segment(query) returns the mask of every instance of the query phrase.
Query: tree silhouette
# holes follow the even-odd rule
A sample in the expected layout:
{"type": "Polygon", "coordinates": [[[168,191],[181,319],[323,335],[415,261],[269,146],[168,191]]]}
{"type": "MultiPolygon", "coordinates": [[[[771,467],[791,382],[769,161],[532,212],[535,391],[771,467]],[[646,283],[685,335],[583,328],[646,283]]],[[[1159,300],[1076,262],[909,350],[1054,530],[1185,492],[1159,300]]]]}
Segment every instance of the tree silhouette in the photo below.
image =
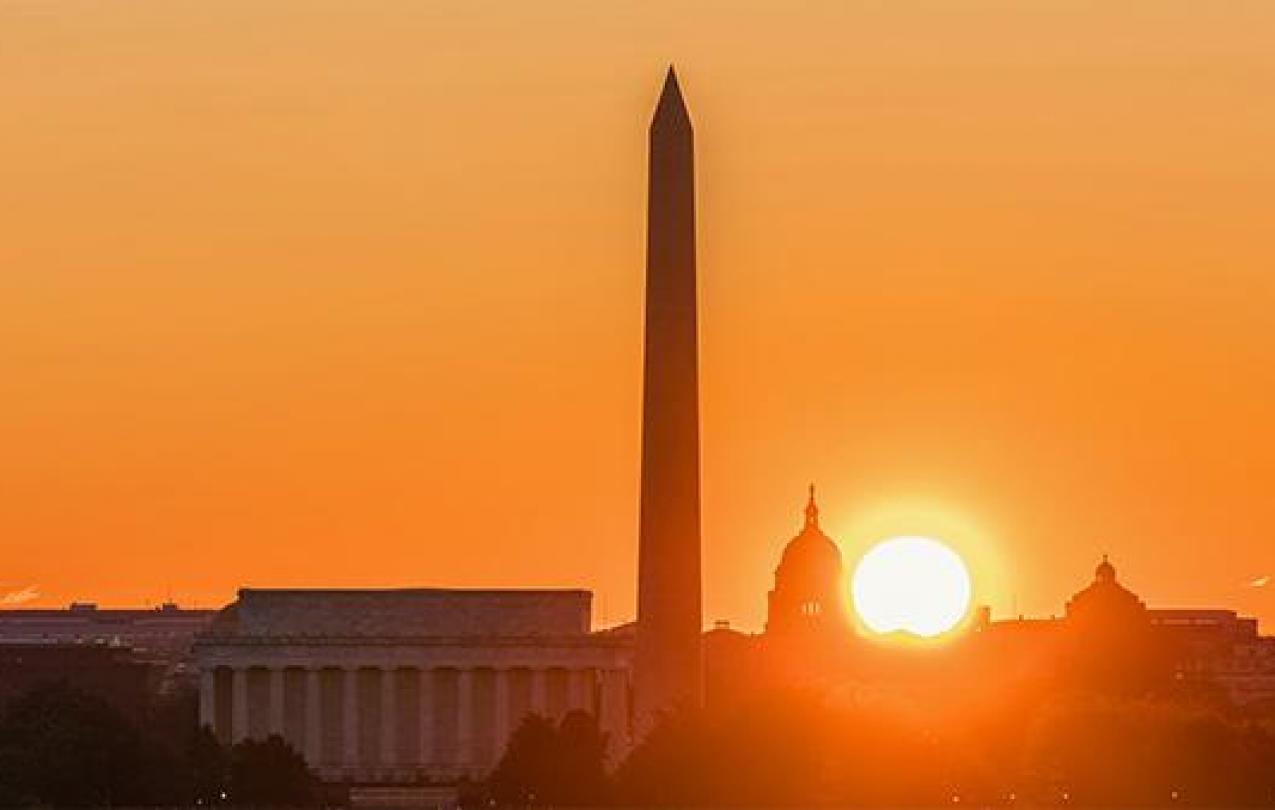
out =
{"type": "Polygon", "coordinates": [[[195,804],[205,806],[217,803],[228,790],[229,768],[229,755],[209,726],[205,725],[200,727],[191,740],[187,752],[189,787],[188,800],[195,804]]]}
{"type": "Polygon", "coordinates": [[[607,781],[605,769],[606,740],[592,715],[579,711],[568,713],[556,728],[550,720],[538,715],[528,715],[514,732],[500,762],[489,778],[488,786],[493,800],[505,805],[531,806],[552,805],[586,805],[602,803],[607,793],[607,781]]]}
{"type": "Polygon", "coordinates": [[[501,804],[531,806],[550,801],[549,797],[553,792],[555,750],[557,746],[557,731],[549,720],[538,714],[531,714],[526,716],[511,736],[503,756],[489,779],[489,787],[493,798],[501,804]]]}
{"type": "Polygon", "coordinates": [[[124,716],[101,699],[58,683],[36,688],[12,701],[0,722],[0,783],[9,794],[3,798],[11,802],[33,802],[64,807],[98,806],[129,803],[145,805],[163,797],[150,796],[146,776],[149,770],[142,738],[124,716]]]}
{"type": "Polygon", "coordinates": [[[1074,802],[1097,805],[1210,804],[1245,805],[1270,803],[1275,794],[1275,740],[1257,725],[1237,722],[1210,708],[1149,699],[1123,700],[1091,697],[1054,703],[1040,716],[1029,742],[1030,762],[1037,785],[1057,795],[1065,792],[1074,802]]]}
{"type": "Polygon", "coordinates": [[[144,729],[137,728],[121,713],[101,699],[60,683],[37,687],[11,701],[0,720],[0,807],[40,804],[61,807],[200,804],[207,806],[223,800],[223,795],[236,804],[295,806],[314,804],[319,796],[316,783],[303,758],[278,737],[240,743],[227,751],[207,727],[197,727],[186,695],[154,708],[144,729]]]}
{"type": "Polygon", "coordinates": [[[631,806],[782,806],[869,803],[887,805],[935,803],[951,794],[943,768],[944,752],[917,722],[891,705],[833,699],[812,691],[779,691],[728,707],[666,714],[645,740],[622,765],[616,776],[618,800],[631,806]]]}
{"type": "Polygon", "coordinates": [[[229,759],[229,798],[233,803],[241,805],[285,806],[308,806],[317,803],[319,792],[317,782],[309,770],[304,759],[282,737],[272,735],[263,741],[244,740],[231,747],[229,759]]]}
{"type": "Polygon", "coordinates": [[[559,769],[561,788],[556,797],[558,804],[580,806],[599,803],[607,794],[606,758],[607,738],[600,730],[595,715],[581,711],[572,711],[565,715],[558,729],[559,749],[559,769]]]}
{"type": "Polygon", "coordinates": [[[1060,695],[1038,707],[1006,700],[984,707],[945,707],[930,694],[901,691],[882,694],[853,689],[837,691],[778,691],[718,709],[677,712],[664,717],[617,771],[614,795],[618,803],[637,807],[852,806],[878,807],[1011,804],[1091,806],[1270,806],[1275,796],[1275,736],[1248,715],[1184,697],[1124,697],[1104,691],[1060,695]],[[1024,715],[1006,723],[1008,713],[1024,715]]]}

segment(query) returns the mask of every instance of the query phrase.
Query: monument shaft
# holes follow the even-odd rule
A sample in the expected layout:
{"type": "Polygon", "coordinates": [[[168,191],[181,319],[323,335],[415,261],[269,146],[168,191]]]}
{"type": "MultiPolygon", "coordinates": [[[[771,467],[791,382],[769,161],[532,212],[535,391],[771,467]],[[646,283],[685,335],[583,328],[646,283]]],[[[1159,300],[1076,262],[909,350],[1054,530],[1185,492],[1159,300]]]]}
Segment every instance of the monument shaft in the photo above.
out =
{"type": "Polygon", "coordinates": [[[675,75],[670,68],[650,129],[649,175],[638,604],[634,694],[639,728],[646,728],[658,712],[681,705],[698,705],[702,701],[700,478],[693,132],[675,75]]]}

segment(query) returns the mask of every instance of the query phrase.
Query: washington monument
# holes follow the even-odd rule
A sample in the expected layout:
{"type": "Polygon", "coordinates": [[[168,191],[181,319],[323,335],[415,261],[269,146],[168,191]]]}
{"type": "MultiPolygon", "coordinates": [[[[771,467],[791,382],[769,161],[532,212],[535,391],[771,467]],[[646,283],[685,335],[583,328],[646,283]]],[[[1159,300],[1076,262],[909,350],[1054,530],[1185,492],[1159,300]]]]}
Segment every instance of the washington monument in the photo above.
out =
{"type": "Polygon", "coordinates": [[[699,705],[702,699],[701,627],[700,451],[699,446],[697,312],[693,145],[693,130],[674,71],[670,68],[650,126],[641,489],[639,540],[639,573],[634,695],[638,728],[645,731],[659,711],[681,705],[699,705]]]}

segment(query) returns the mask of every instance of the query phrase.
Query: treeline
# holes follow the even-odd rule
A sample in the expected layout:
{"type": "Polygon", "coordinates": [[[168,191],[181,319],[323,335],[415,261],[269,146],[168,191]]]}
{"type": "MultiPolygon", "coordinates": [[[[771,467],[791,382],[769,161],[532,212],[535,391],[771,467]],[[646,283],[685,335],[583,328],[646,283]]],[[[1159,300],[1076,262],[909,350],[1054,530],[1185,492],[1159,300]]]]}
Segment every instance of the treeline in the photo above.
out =
{"type": "Polygon", "coordinates": [[[39,687],[10,701],[0,718],[0,807],[42,806],[80,807],[237,804],[241,805],[294,806],[316,804],[320,796],[303,759],[279,738],[224,747],[207,729],[198,729],[194,697],[187,694],[159,703],[144,718],[130,719],[103,700],[59,683],[39,687]]]}
{"type": "MultiPolygon", "coordinates": [[[[1198,695],[1127,695],[1076,691],[1063,694],[1000,693],[985,701],[847,688],[823,691],[774,691],[727,705],[667,714],[621,763],[608,759],[608,741],[590,715],[574,711],[557,723],[531,715],[517,728],[498,766],[484,783],[463,785],[462,798],[471,807],[621,806],[648,807],[1034,805],[1065,806],[1275,806],[1275,737],[1256,713],[1238,714],[1221,701],[1198,695]]],[[[98,699],[63,686],[47,686],[11,701],[0,719],[0,806],[306,806],[322,802],[319,787],[300,755],[278,738],[223,747],[207,729],[197,730],[192,696],[167,702],[134,723],[98,699]]]]}
{"type": "Polygon", "coordinates": [[[529,718],[518,731],[480,799],[508,806],[601,805],[648,807],[1034,805],[1077,806],[1275,806],[1275,739],[1264,726],[1212,705],[1164,698],[1071,694],[1042,704],[1010,706],[954,717],[942,710],[877,694],[828,694],[789,692],[759,696],[743,704],[668,715],[609,777],[602,767],[604,742],[587,716],[568,717],[558,729],[539,718],[529,718]]]}

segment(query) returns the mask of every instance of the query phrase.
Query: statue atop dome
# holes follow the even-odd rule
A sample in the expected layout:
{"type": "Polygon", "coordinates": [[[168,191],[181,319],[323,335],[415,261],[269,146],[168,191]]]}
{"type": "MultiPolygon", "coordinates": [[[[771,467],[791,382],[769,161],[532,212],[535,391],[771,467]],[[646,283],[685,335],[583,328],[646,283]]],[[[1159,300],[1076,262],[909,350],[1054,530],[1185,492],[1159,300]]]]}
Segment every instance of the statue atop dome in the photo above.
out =
{"type": "Polygon", "coordinates": [[[1110,562],[1107,554],[1103,554],[1101,562],[1095,570],[1095,581],[1100,582],[1107,582],[1114,583],[1116,580],[1116,569],[1110,562]]]}
{"type": "Polygon", "coordinates": [[[818,529],[818,524],[819,512],[815,497],[815,485],[811,483],[808,489],[808,502],[805,510],[806,524],[806,528],[813,528],[818,529]]]}

